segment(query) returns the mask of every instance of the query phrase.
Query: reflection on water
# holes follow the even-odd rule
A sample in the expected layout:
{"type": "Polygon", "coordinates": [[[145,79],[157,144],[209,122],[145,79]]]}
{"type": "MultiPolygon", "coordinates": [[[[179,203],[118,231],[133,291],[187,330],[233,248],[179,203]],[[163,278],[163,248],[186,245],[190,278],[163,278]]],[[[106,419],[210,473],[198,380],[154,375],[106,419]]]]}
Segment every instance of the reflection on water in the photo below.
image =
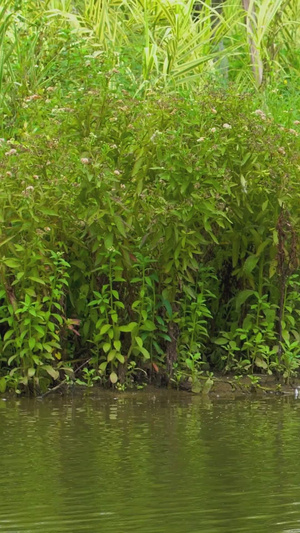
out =
{"type": "Polygon", "coordinates": [[[235,532],[268,533],[300,533],[300,402],[292,397],[266,400],[205,401],[197,396],[167,391],[143,392],[115,396],[108,392],[94,393],[85,397],[49,397],[41,401],[28,399],[0,401],[0,532],[77,533],[81,532],[148,533],[231,533],[235,532]]]}

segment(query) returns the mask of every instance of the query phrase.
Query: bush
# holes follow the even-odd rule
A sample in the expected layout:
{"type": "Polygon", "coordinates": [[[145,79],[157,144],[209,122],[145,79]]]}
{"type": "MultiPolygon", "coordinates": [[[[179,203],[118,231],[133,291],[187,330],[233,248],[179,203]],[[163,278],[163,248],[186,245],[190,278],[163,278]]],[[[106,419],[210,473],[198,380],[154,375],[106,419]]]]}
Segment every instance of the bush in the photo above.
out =
{"type": "Polygon", "coordinates": [[[95,58],[86,66],[88,75],[75,78],[68,88],[63,79],[23,98],[13,126],[8,114],[3,132],[10,128],[10,138],[1,139],[1,164],[0,215],[1,219],[0,310],[1,389],[13,385],[44,389],[78,365],[83,353],[101,377],[114,383],[140,372],[193,376],[203,368],[249,371],[255,369],[283,372],[287,377],[298,365],[299,337],[297,323],[300,309],[298,252],[299,218],[299,123],[291,129],[280,126],[267,112],[254,108],[250,94],[238,95],[233,92],[211,91],[165,94],[154,91],[134,98],[122,86],[125,74],[106,67],[95,58]]]}

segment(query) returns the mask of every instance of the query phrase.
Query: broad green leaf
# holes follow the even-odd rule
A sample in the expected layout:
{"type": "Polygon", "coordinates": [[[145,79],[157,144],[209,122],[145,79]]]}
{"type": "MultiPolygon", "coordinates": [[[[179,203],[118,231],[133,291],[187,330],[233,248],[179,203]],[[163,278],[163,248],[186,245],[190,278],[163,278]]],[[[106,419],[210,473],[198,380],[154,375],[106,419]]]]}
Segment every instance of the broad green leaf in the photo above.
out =
{"type": "Polygon", "coordinates": [[[107,342],[103,344],[102,348],[105,353],[107,353],[111,348],[111,344],[108,342],[107,342]]]}
{"type": "Polygon", "coordinates": [[[119,340],[117,340],[113,342],[115,348],[119,353],[121,349],[121,341],[119,340]]]}
{"type": "Polygon", "coordinates": [[[215,340],[214,341],[215,344],[220,345],[224,345],[228,343],[228,339],[227,339],[223,337],[222,337],[220,338],[219,338],[215,340]]]}
{"type": "Polygon", "coordinates": [[[236,310],[239,311],[241,307],[249,297],[253,295],[255,291],[246,289],[238,293],[237,297],[236,298],[236,310]]]}
{"type": "Polygon", "coordinates": [[[255,361],[255,365],[260,368],[265,369],[269,368],[268,367],[267,362],[262,359],[258,357],[256,357],[255,361]]]}
{"type": "Polygon", "coordinates": [[[153,321],[149,320],[146,320],[140,329],[148,331],[152,331],[156,330],[156,327],[153,321]]]}
{"type": "Polygon", "coordinates": [[[260,258],[255,255],[252,255],[248,257],[244,263],[243,268],[244,273],[248,276],[248,274],[249,276],[256,266],[259,259],[260,258]]]}
{"type": "Polygon", "coordinates": [[[121,326],[119,327],[121,328],[119,328],[121,332],[132,332],[135,328],[137,325],[137,323],[136,322],[132,322],[127,325],[121,326]]]}
{"type": "Polygon", "coordinates": [[[6,341],[9,339],[10,339],[14,332],[14,330],[8,330],[5,334],[3,340],[6,341]]]}
{"type": "Polygon", "coordinates": [[[118,379],[118,377],[116,373],[115,372],[111,372],[110,377],[109,375],[111,383],[113,384],[117,383],[118,379]]]}
{"type": "Polygon", "coordinates": [[[45,286],[46,285],[45,281],[40,278],[35,277],[33,276],[29,276],[28,279],[30,279],[30,280],[45,286]]]}
{"type": "Polygon", "coordinates": [[[3,259],[3,263],[10,268],[19,268],[20,264],[21,263],[17,260],[12,258],[10,259],[3,259]]]}
{"type": "Polygon", "coordinates": [[[117,358],[118,360],[121,364],[123,364],[125,363],[125,357],[120,353],[119,352],[116,356],[116,360],[117,358]]]}
{"type": "Polygon", "coordinates": [[[100,331],[100,335],[104,335],[106,333],[112,328],[111,324],[106,324],[102,326],[100,331]]]}
{"type": "Polygon", "coordinates": [[[112,350],[108,353],[107,357],[107,361],[110,362],[114,360],[115,359],[116,351],[117,350],[112,350]]]}
{"type": "Polygon", "coordinates": [[[29,346],[31,350],[34,348],[36,343],[36,339],[34,337],[30,337],[29,341],[28,342],[29,346]]]}
{"type": "Polygon", "coordinates": [[[52,366],[48,365],[43,365],[41,368],[47,372],[53,379],[53,380],[57,380],[59,377],[59,371],[53,368],[52,366]]]}
{"type": "Polygon", "coordinates": [[[120,216],[115,216],[114,220],[115,220],[116,225],[119,232],[123,237],[126,237],[126,235],[124,223],[120,216]]]}
{"type": "Polygon", "coordinates": [[[143,342],[141,338],[138,336],[134,338],[136,339],[135,340],[137,344],[140,348],[143,346],[143,342]]]}

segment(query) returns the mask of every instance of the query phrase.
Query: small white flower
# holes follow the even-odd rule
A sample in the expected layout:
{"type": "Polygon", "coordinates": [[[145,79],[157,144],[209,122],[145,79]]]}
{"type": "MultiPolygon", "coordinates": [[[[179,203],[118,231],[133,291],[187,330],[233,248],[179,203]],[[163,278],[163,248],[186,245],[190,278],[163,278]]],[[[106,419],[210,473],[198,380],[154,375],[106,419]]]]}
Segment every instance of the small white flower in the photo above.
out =
{"type": "Polygon", "coordinates": [[[17,150],[12,148],[13,149],[11,149],[7,152],[4,154],[7,156],[13,155],[17,154],[17,150]]]}
{"type": "Polygon", "coordinates": [[[214,127],[212,127],[210,130],[210,132],[214,133],[218,130],[214,127]]]}
{"type": "MultiPolygon", "coordinates": [[[[300,120],[295,120],[294,123],[294,125],[300,125],[300,120]]],[[[0,141],[4,141],[4,139],[0,139],[0,141]]]]}
{"type": "Polygon", "coordinates": [[[205,139],[205,137],[201,137],[197,139],[197,142],[203,142],[205,139]]]}
{"type": "Polygon", "coordinates": [[[158,135],[162,135],[162,133],[160,131],[156,130],[153,134],[150,139],[153,143],[154,141],[158,135]]]}
{"type": "Polygon", "coordinates": [[[121,189],[125,189],[126,188],[125,184],[121,183],[120,186],[121,189]]]}
{"type": "Polygon", "coordinates": [[[121,172],[119,170],[115,170],[114,173],[114,175],[119,176],[121,175],[121,172]]]}
{"type": "Polygon", "coordinates": [[[223,128],[228,129],[232,129],[232,126],[230,124],[226,123],[224,123],[223,126],[223,128]]]}
{"type": "Polygon", "coordinates": [[[84,157],[82,158],[80,159],[82,160],[80,160],[82,164],[87,165],[91,162],[90,161],[88,158],[84,157]]]}
{"type": "Polygon", "coordinates": [[[212,113],[217,114],[217,110],[213,107],[212,106],[211,111],[212,113]]]}

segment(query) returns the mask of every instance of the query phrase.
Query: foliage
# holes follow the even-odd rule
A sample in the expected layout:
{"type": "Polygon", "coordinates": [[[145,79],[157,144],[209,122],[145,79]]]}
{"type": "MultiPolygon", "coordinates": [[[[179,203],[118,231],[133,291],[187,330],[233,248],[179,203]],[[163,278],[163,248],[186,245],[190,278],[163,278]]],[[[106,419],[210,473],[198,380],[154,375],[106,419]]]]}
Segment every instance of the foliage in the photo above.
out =
{"type": "MultiPolygon", "coordinates": [[[[71,2],[64,2],[64,25],[61,18],[62,1],[5,3],[1,10],[0,106],[2,110],[0,128],[0,389],[42,391],[82,366],[82,353],[89,362],[74,380],[89,386],[99,381],[123,388],[134,381],[191,379],[195,390],[199,388],[203,373],[219,370],[247,373],[254,371],[282,373],[287,379],[298,369],[299,267],[299,97],[291,70],[261,95],[251,89],[238,95],[236,85],[210,87],[202,76],[202,86],[176,88],[176,58],[166,77],[164,71],[151,80],[152,67],[142,78],[134,75],[128,59],[119,59],[125,40],[109,52],[95,42],[109,30],[115,35],[109,14],[98,27],[95,38],[81,33],[96,4],[79,2],[73,14],[71,2]]],[[[154,12],[159,33],[173,11],[151,3],[147,29],[153,53],[154,12]]],[[[107,5],[107,9],[116,9],[121,17],[132,4],[107,5]]],[[[177,24],[184,24],[178,5],[178,9],[177,24]]],[[[208,373],[205,386],[209,389],[211,378],[208,373]]],[[[200,18],[191,28],[203,26],[200,18]]],[[[276,71],[268,72],[275,79],[276,71]]]]}

